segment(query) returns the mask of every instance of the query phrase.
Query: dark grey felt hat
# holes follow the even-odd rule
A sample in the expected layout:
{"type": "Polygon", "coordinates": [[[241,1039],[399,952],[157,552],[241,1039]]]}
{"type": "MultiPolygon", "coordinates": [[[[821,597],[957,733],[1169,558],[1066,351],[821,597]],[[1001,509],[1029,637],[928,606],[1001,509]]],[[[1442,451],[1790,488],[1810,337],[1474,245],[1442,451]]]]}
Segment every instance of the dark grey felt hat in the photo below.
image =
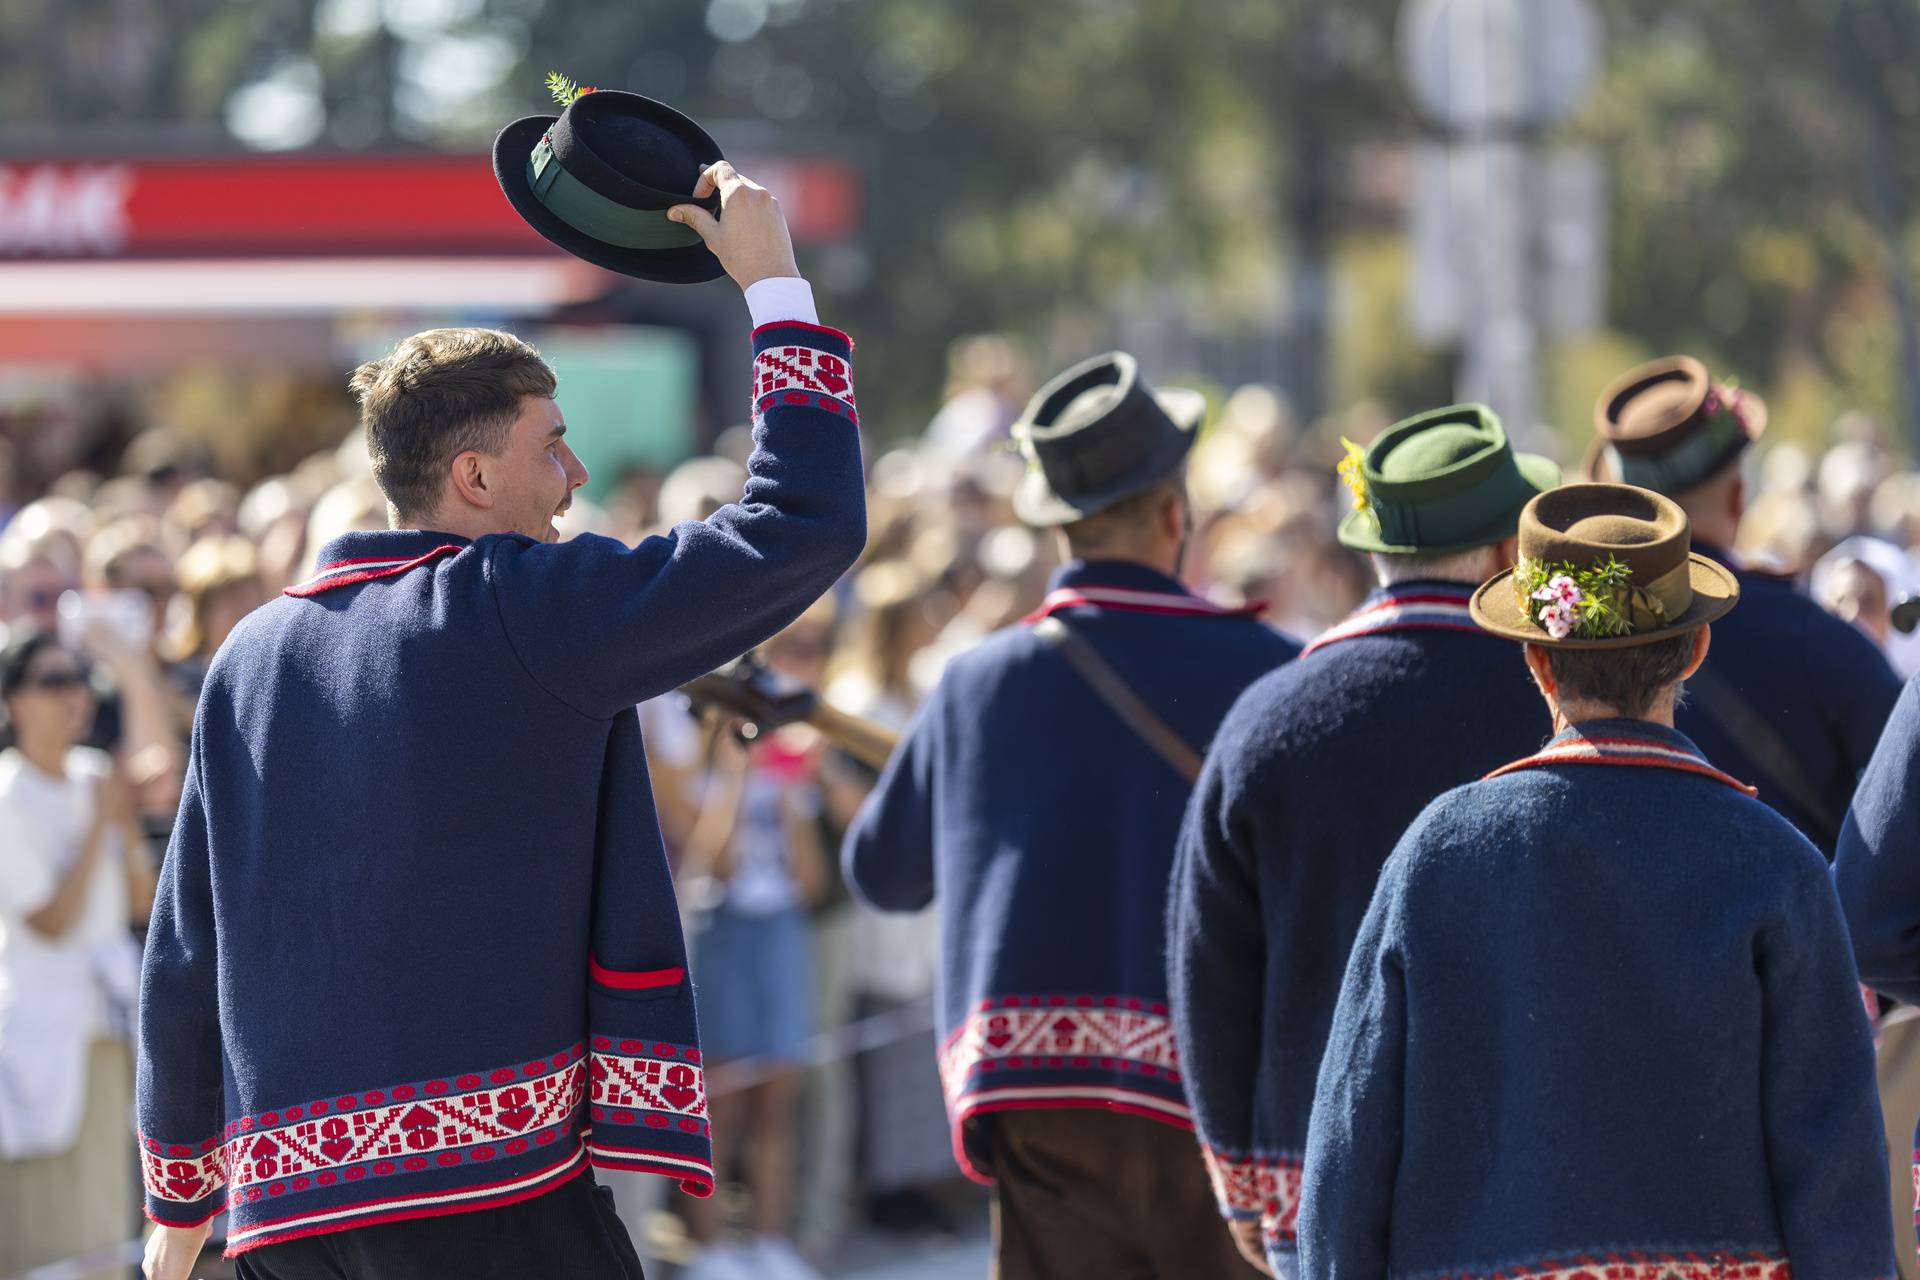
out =
{"type": "Polygon", "coordinates": [[[1136,359],[1123,352],[1109,352],[1073,366],[1040,388],[1011,432],[1028,464],[1028,473],[1013,497],[1016,516],[1031,526],[1066,525],[1088,517],[1154,485],[1182,465],[1205,416],[1206,398],[1197,391],[1176,388],[1152,389],[1140,378],[1136,359]]]}

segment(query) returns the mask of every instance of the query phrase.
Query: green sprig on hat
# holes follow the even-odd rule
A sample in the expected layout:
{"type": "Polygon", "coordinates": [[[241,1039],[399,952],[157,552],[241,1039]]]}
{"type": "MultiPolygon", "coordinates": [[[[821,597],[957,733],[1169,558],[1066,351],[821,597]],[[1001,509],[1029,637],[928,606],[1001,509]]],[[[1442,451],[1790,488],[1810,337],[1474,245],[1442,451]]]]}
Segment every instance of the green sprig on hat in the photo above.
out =
{"type": "Polygon", "coordinates": [[[585,94],[596,91],[593,86],[580,86],[570,78],[551,70],[546,77],[546,86],[556,102],[564,109],[585,94]]]}
{"type": "Polygon", "coordinates": [[[1654,629],[1666,624],[1666,608],[1656,596],[1632,583],[1632,569],[1611,555],[1583,570],[1568,562],[1553,564],[1521,557],[1510,579],[1523,613],[1555,640],[1568,638],[1601,639],[1632,635],[1644,629],[1654,629]]]}

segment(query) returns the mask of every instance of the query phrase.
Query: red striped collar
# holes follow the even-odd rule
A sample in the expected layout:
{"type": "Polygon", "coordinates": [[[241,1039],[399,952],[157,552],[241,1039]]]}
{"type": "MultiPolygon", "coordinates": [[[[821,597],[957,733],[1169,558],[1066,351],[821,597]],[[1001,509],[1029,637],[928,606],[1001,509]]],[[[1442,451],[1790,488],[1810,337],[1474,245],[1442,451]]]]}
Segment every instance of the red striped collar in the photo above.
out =
{"type": "Polygon", "coordinates": [[[1472,621],[1468,607],[1474,588],[1459,584],[1429,582],[1384,589],[1353,613],[1311,641],[1302,652],[1302,657],[1341,640],[1384,633],[1417,630],[1444,630],[1468,632],[1491,636],[1472,621]]]}
{"type": "Polygon", "coordinates": [[[1027,624],[1033,624],[1061,609],[1078,606],[1092,606],[1119,611],[1153,614],[1165,616],[1249,618],[1258,616],[1265,609],[1265,602],[1255,602],[1241,607],[1229,607],[1186,593],[1137,590],[1089,585],[1060,587],[1050,592],[1039,607],[1024,619],[1027,624]]]}
{"type": "Polygon", "coordinates": [[[340,560],[321,567],[307,581],[285,588],[283,594],[303,598],[315,595],[322,591],[400,574],[447,554],[460,552],[463,548],[456,544],[443,544],[413,558],[401,559],[390,557],[364,557],[340,560]]]}
{"type": "Polygon", "coordinates": [[[1750,796],[1757,796],[1757,789],[1741,782],[1711,765],[1697,752],[1657,738],[1623,733],[1588,736],[1574,732],[1557,738],[1536,754],[1507,764],[1485,775],[1489,779],[1525,769],[1574,764],[1655,767],[1697,774],[1725,784],[1750,796]]]}

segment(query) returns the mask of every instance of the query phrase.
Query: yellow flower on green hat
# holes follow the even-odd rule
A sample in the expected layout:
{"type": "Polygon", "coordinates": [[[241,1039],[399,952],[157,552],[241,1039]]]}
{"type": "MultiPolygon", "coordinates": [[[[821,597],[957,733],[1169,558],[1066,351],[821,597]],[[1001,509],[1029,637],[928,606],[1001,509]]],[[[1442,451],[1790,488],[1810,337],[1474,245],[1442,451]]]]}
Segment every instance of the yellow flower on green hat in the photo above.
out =
{"type": "Polygon", "coordinates": [[[1354,509],[1365,513],[1377,526],[1377,516],[1373,513],[1370,493],[1364,471],[1367,451],[1364,447],[1343,436],[1340,443],[1346,448],[1346,454],[1337,466],[1337,472],[1352,494],[1354,509]]]}

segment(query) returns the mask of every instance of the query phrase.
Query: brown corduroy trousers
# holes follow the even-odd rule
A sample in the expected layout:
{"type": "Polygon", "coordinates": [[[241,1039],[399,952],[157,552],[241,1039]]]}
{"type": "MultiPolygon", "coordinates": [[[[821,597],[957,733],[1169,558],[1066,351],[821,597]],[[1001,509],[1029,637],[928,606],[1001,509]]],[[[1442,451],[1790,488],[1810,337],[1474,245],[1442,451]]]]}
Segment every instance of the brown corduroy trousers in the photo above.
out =
{"type": "Polygon", "coordinates": [[[974,1147],[990,1160],[995,1181],[993,1205],[994,1280],[1257,1280],[1259,1273],[1240,1257],[1216,1205],[1196,1140],[1190,1132],[1146,1118],[1096,1109],[1038,1109],[994,1112],[969,1122],[980,1130],[974,1147]]]}

